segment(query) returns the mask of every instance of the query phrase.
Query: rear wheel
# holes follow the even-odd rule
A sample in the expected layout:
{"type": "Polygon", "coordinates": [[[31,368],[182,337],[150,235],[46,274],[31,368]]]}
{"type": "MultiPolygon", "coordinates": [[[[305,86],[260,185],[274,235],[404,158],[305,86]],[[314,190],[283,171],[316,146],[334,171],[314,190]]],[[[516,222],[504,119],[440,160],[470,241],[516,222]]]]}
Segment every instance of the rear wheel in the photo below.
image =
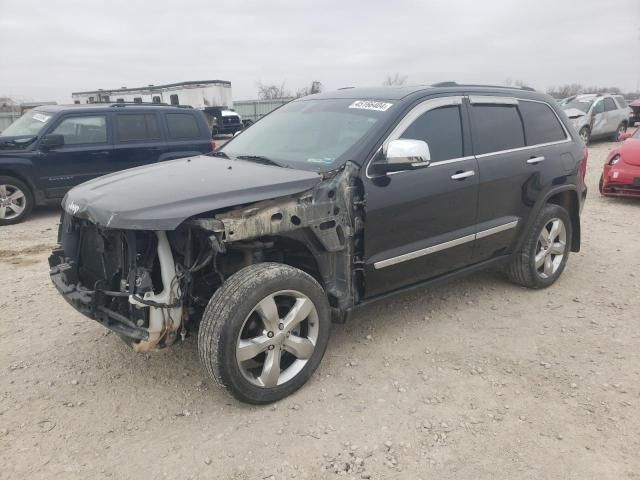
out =
{"type": "Polygon", "coordinates": [[[586,145],[588,145],[590,140],[590,132],[588,127],[586,126],[585,126],[580,129],[579,134],[579,135],[585,144],[586,145]]]}
{"type": "Polygon", "coordinates": [[[21,181],[12,177],[0,176],[0,225],[7,225],[19,223],[27,217],[33,206],[33,196],[30,189],[21,181]]]}
{"type": "Polygon", "coordinates": [[[325,292],[315,279],[302,271],[286,265],[271,263],[262,263],[246,267],[229,278],[213,295],[203,316],[198,337],[198,343],[200,358],[208,374],[239,400],[250,403],[262,404],[280,400],[297,390],[310,378],[322,359],[328,342],[330,323],[330,311],[325,292]]]}
{"type": "Polygon", "coordinates": [[[543,288],[551,285],[558,279],[565,267],[569,255],[572,238],[572,225],[570,217],[567,211],[558,205],[550,204],[544,206],[523,244],[521,251],[516,254],[507,269],[507,273],[512,282],[531,288],[543,288]]]}
{"type": "Polygon", "coordinates": [[[621,135],[626,131],[627,127],[625,123],[623,121],[618,127],[612,137],[613,142],[614,141],[621,141],[621,135]]]}

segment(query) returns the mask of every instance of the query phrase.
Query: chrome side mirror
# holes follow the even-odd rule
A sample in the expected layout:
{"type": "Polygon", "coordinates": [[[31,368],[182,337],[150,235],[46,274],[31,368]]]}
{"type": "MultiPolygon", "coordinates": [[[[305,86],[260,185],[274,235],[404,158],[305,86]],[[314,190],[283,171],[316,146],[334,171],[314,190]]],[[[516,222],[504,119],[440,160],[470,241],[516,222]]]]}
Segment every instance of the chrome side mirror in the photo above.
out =
{"type": "Polygon", "coordinates": [[[421,140],[405,139],[397,139],[389,142],[384,157],[372,165],[378,173],[386,173],[398,171],[411,170],[427,167],[430,163],[430,151],[427,143],[421,140]]]}

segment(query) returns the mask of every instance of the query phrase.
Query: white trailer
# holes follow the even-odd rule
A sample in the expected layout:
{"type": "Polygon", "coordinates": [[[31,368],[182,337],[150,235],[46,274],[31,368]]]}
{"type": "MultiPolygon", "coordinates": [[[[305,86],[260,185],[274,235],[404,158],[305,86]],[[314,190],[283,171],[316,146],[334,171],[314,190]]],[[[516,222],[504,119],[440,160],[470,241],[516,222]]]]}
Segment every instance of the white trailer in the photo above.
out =
{"type": "Polygon", "coordinates": [[[72,100],[77,104],[116,102],[163,103],[174,105],[187,105],[197,109],[204,110],[209,107],[219,107],[233,108],[231,82],[222,80],[204,80],[202,81],[190,81],[161,85],[148,85],[144,87],[111,89],[100,89],[91,91],[77,92],[72,92],[72,100]]]}

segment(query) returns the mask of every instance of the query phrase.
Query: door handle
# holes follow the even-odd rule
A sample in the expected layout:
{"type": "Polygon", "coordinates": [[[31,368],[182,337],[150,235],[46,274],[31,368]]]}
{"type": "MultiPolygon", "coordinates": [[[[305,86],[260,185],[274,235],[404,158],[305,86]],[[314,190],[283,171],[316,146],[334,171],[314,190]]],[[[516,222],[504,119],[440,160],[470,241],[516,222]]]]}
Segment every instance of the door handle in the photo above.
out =
{"type": "Polygon", "coordinates": [[[462,180],[475,175],[475,173],[472,169],[468,171],[458,172],[450,177],[452,178],[450,179],[457,180],[462,180]]]}
{"type": "Polygon", "coordinates": [[[536,157],[532,157],[527,160],[528,165],[529,164],[533,164],[534,165],[542,162],[546,159],[545,158],[544,156],[538,156],[536,157]]]}

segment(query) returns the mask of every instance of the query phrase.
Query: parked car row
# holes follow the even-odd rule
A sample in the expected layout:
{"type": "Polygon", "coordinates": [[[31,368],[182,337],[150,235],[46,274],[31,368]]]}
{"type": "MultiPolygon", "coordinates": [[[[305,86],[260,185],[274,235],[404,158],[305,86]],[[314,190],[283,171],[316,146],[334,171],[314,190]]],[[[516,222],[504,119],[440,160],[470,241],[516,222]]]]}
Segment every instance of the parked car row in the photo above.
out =
{"type": "Polygon", "coordinates": [[[39,107],[26,113],[6,129],[0,137],[0,225],[17,223],[26,218],[34,205],[58,204],[70,188],[91,179],[121,170],[210,152],[214,147],[208,125],[202,112],[194,109],[149,104],[145,105],[114,103],[62,106],[56,105],[39,107]]]}

